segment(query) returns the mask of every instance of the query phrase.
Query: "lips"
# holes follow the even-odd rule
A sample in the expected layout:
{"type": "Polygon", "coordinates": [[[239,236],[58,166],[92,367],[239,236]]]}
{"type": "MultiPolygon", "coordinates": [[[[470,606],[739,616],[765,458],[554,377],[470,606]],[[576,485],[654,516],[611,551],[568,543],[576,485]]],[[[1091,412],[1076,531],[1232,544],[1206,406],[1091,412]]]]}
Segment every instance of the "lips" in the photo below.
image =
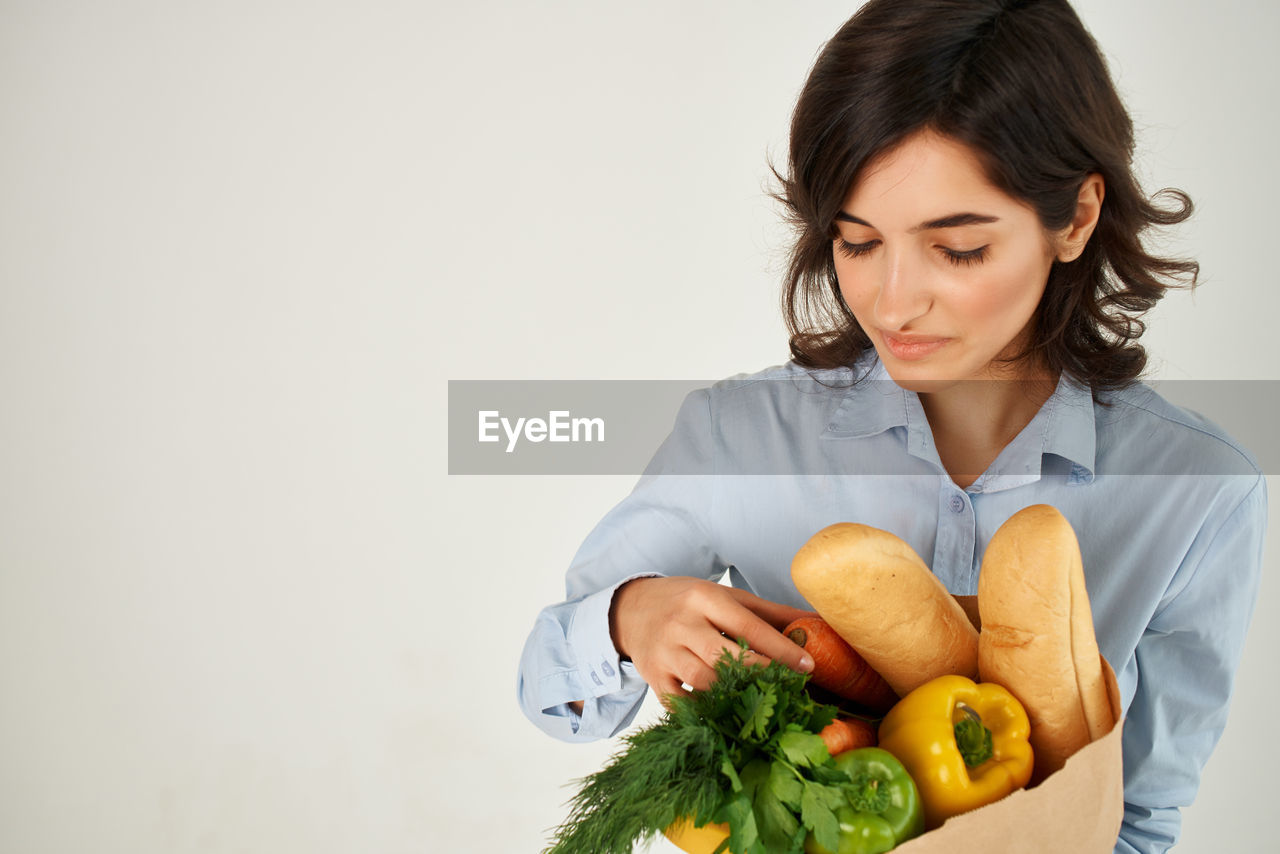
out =
{"type": "Polygon", "coordinates": [[[912,361],[925,358],[937,352],[947,345],[952,339],[946,337],[911,335],[896,335],[879,330],[882,339],[887,349],[895,358],[906,361],[912,361]]]}

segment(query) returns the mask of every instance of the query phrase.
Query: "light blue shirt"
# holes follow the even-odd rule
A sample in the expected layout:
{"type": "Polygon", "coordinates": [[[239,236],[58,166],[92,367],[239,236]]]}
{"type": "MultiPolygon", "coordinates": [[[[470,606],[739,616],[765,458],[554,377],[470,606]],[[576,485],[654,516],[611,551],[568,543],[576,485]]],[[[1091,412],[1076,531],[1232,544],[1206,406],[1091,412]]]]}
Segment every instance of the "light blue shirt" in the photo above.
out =
{"type": "Polygon", "coordinates": [[[1040,411],[975,482],[962,490],[944,472],[919,397],[894,385],[872,353],[853,369],[808,372],[793,363],[721,382],[688,395],[667,438],[633,491],[601,520],[579,549],[567,573],[566,600],[539,613],[521,659],[516,693],[526,715],[544,731],[571,742],[613,736],[632,723],[647,689],[630,662],[620,660],[609,635],[608,610],[614,589],[627,579],[652,574],[722,578],[769,600],[809,608],[790,581],[790,559],[811,534],[832,523],[854,521],[891,531],[909,542],[953,594],[975,594],[982,554],[994,531],[1018,509],[1041,502],[1056,506],[1070,521],[1079,538],[1099,647],[1116,672],[1124,709],[1125,817],[1115,852],[1163,852],[1177,840],[1181,807],[1192,803],[1204,764],[1223,731],[1236,670],[1256,598],[1266,517],[1266,482],[1254,459],[1210,421],[1170,404],[1144,384],[1094,398],[1088,389],[1063,379],[1040,411]],[[581,717],[566,704],[585,700],[581,717]]]}

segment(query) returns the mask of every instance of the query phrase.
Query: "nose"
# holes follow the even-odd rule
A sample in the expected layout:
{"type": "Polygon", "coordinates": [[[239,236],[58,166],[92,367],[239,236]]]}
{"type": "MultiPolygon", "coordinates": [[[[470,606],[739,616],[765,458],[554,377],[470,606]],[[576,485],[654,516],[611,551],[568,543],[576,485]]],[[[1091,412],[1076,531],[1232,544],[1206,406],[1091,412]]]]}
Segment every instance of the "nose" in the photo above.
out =
{"type": "Polygon", "coordinates": [[[927,273],[917,266],[906,251],[887,252],[885,269],[874,306],[876,323],[882,328],[889,330],[903,330],[913,321],[927,313],[932,304],[932,296],[926,280],[927,273]]]}

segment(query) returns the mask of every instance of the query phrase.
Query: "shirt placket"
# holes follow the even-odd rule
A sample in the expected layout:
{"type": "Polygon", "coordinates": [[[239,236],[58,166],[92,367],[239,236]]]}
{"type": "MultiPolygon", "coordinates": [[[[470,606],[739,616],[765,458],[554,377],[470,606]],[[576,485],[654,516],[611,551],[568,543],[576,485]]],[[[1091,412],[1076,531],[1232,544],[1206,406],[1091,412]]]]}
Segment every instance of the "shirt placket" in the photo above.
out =
{"type": "Polygon", "coordinates": [[[948,479],[943,477],[939,493],[938,522],[932,566],[934,572],[947,588],[957,595],[970,595],[976,593],[976,576],[972,570],[976,533],[975,514],[971,496],[948,479]]]}

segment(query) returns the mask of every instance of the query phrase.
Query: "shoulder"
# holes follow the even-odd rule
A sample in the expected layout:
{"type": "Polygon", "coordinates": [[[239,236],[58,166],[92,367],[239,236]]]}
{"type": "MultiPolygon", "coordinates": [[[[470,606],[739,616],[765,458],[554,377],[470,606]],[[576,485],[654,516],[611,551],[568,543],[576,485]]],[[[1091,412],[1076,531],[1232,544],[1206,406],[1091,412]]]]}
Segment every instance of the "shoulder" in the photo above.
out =
{"type": "Polygon", "coordinates": [[[747,430],[758,430],[773,425],[790,433],[794,431],[820,431],[826,424],[831,411],[857,390],[857,373],[851,368],[815,370],[803,367],[792,361],[750,373],[742,373],[721,380],[703,391],[702,402],[711,421],[721,430],[735,435],[747,430]]]}
{"type": "Polygon", "coordinates": [[[681,407],[674,432],[679,443],[697,447],[697,457],[718,471],[762,473],[792,472],[821,464],[800,460],[816,453],[815,446],[829,425],[832,413],[850,393],[855,375],[851,369],[817,371],[789,362],[749,373],[739,373],[690,392],[681,407]]]}
{"type": "Polygon", "coordinates": [[[1199,412],[1174,404],[1149,384],[1136,383],[1124,389],[1101,393],[1095,411],[1100,453],[1122,454],[1128,464],[1126,473],[1252,475],[1259,478],[1263,471],[1254,455],[1217,423],[1199,412]]]}
{"type": "Polygon", "coordinates": [[[819,384],[849,386],[854,376],[853,370],[849,368],[829,369],[811,369],[800,366],[794,360],[781,364],[772,366],[750,373],[739,373],[716,382],[711,388],[718,393],[738,393],[751,389],[767,388],[770,384],[806,386],[810,384],[819,384]]]}
{"type": "Polygon", "coordinates": [[[731,403],[737,401],[768,399],[778,401],[827,401],[837,398],[844,398],[856,392],[860,380],[867,376],[877,362],[865,357],[855,365],[831,369],[814,369],[801,366],[793,360],[750,373],[739,373],[716,382],[707,391],[714,402],[731,403]]]}

